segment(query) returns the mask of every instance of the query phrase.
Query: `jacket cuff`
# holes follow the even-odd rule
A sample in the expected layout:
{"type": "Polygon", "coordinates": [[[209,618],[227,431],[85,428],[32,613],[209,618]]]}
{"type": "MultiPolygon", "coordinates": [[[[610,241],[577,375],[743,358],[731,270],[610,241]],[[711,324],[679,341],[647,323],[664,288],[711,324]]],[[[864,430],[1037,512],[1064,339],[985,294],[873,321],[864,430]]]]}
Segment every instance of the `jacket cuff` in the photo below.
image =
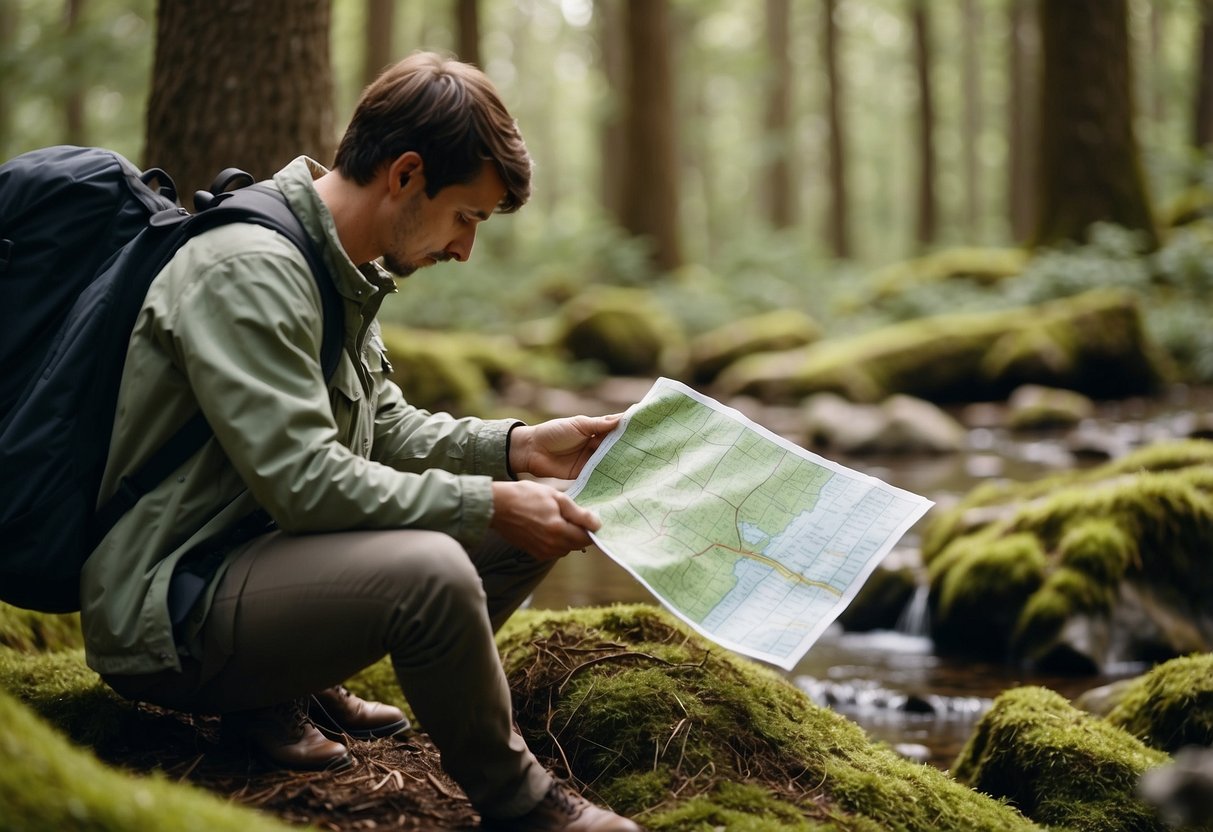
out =
{"type": "Polygon", "coordinates": [[[457,536],[461,542],[470,547],[478,544],[486,536],[493,511],[492,488],[492,480],[484,476],[463,476],[462,481],[460,532],[457,536]]]}
{"type": "Polygon", "coordinates": [[[471,474],[486,476],[494,480],[509,480],[516,479],[508,464],[509,434],[512,429],[524,424],[517,420],[505,419],[486,421],[472,439],[471,456],[471,474]]]}

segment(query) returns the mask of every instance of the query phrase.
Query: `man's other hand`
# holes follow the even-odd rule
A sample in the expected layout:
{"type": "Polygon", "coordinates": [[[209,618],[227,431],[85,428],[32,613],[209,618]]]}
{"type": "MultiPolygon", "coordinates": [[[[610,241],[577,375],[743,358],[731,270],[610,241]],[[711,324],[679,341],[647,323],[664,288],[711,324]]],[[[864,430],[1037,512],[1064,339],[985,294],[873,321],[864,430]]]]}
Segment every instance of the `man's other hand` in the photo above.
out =
{"type": "Polygon", "coordinates": [[[597,530],[602,524],[595,513],[578,505],[564,493],[547,485],[532,481],[505,482],[500,481],[492,483],[493,511],[490,526],[509,543],[529,553],[541,561],[560,558],[570,551],[592,545],[587,531],[597,530]]]}
{"type": "Polygon", "coordinates": [[[568,479],[575,479],[605,436],[618,426],[622,413],[599,417],[577,416],[555,419],[532,426],[521,425],[511,432],[509,462],[514,473],[528,473],[535,476],[568,479]]]}

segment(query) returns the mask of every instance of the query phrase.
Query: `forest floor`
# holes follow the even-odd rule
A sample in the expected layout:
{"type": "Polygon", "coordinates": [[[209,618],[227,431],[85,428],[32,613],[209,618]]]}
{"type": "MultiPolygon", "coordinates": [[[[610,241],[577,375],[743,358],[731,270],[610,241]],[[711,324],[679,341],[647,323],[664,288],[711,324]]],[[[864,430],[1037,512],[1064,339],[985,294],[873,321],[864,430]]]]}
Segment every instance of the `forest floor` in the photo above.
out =
{"type": "Polygon", "coordinates": [[[158,772],[169,779],[189,783],[236,803],[274,815],[286,822],[336,832],[375,830],[426,830],[430,832],[460,832],[479,828],[479,818],[461,790],[441,769],[438,752],[425,734],[412,732],[374,742],[347,740],[355,763],[340,771],[296,772],[269,769],[249,757],[245,751],[219,741],[219,718],[191,716],[140,704],[138,720],[146,730],[130,731],[96,749],[98,756],[113,766],[141,773],[158,772]]]}

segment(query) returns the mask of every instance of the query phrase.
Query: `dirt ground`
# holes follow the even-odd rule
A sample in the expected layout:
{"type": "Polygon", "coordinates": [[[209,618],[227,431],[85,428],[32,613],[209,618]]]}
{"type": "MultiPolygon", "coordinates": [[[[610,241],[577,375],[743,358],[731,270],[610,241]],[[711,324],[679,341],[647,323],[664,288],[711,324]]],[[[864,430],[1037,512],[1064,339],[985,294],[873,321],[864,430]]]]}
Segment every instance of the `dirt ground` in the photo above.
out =
{"type": "Polygon", "coordinates": [[[307,825],[334,832],[390,829],[453,832],[479,829],[479,818],[458,786],[441,770],[436,749],[424,734],[414,733],[372,742],[353,740],[347,742],[355,759],[354,765],[335,772],[296,773],[269,769],[252,759],[243,750],[219,741],[219,718],[190,716],[139,705],[139,730],[121,732],[121,738],[96,749],[99,756],[111,765],[141,773],[158,772],[172,780],[190,783],[227,799],[272,814],[289,823],[307,825]]]}

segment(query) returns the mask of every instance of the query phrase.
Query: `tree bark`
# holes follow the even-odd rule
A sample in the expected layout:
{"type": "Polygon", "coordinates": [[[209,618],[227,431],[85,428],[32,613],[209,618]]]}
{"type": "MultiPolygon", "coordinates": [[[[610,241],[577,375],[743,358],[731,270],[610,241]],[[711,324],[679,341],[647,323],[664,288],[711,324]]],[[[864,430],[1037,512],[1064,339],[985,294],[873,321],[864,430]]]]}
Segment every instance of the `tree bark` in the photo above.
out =
{"type": "Polygon", "coordinates": [[[594,0],[594,18],[598,23],[599,64],[607,87],[607,99],[600,121],[600,192],[602,205],[610,218],[623,221],[623,173],[625,169],[625,136],[623,111],[628,82],[627,71],[626,42],[622,14],[623,10],[617,0],[594,0]]]}
{"type": "Polygon", "coordinates": [[[795,223],[795,210],[792,171],[789,161],[792,142],[791,81],[793,75],[790,52],[790,0],[766,0],[766,42],[769,59],[769,65],[765,125],[765,144],[770,150],[766,167],[768,219],[776,229],[786,229],[795,223]]]}
{"type": "Polygon", "coordinates": [[[363,68],[363,84],[368,84],[376,78],[383,69],[394,61],[393,39],[395,20],[395,0],[366,0],[365,9],[365,48],[363,68]]]}
{"type": "Polygon", "coordinates": [[[80,22],[83,12],[84,0],[67,0],[64,7],[64,23],[67,42],[68,46],[64,62],[64,71],[66,83],[63,104],[65,143],[79,145],[86,145],[85,106],[85,95],[87,84],[81,67],[79,41],[80,35],[80,22]]]}
{"type": "Polygon", "coordinates": [[[1213,142],[1213,0],[1200,0],[1201,21],[1197,43],[1198,52],[1195,64],[1197,75],[1194,86],[1195,96],[1192,136],[1193,147],[1206,151],[1213,142]]]}
{"type": "Polygon", "coordinates": [[[1035,228],[1036,194],[1038,177],[1039,77],[1040,51],[1038,23],[1033,0],[1010,0],[1009,7],[1008,127],[1007,132],[1009,149],[1008,214],[1012,238],[1017,242],[1027,242],[1035,228]]]}
{"type": "Polygon", "coordinates": [[[146,161],[165,168],[175,179],[184,205],[191,206],[193,190],[208,187],[217,171],[230,166],[243,168],[258,178],[266,178],[301,152],[329,164],[335,147],[329,38],[331,18],[329,0],[161,0],[158,7],[157,39],[147,125],[146,161]]]}
{"type": "Polygon", "coordinates": [[[623,226],[634,235],[648,238],[652,243],[654,263],[660,270],[672,270],[683,264],[679,229],[677,136],[671,60],[670,13],[668,0],[626,0],[626,33],[629,69],[626,124],[627,171],[624,175],[623,226]]]}
{"type": "Polygon", "coordinates": [[[1065,240],[1083,240],[1091,224],[1106,221],[1144,232],[1152,246],[1158,242],[1133,126],[1133,101],[1126,0],[1042,0],[1040,8],[1044,69],[1042,82],[1041,171],[1038,222],[1033,243],[1046,246],[1065,240]]]}
{"type": "Polygon", "coordinates": [[[835,14],[838,0],[824,0],[822,31],[823,54],[826,78],[826,104],[828,139],[828,165],[829,199],[826,219],[828,244],[835,257],[848,258],[852,256],[849,219],[849,196],[846,177],[845,130],[842,114],[843,88],[839,65],[839,35],[835,14]]]}
{"type": "Polygon", "coordinates": [[[460,60],[481,67],[482,63],[480,51],[480,29],[478,0],[456,0],[456,49],[460,60]]]}
{"type": "Polygon", "coordinates": [[[918,162],[919,176],[915,238],[920,246],[928,246],[936,240],[938,223],[935,184],[936,159],[933,139],[934,125],[934,106],[930,67],[931,49],[927,0],[914,0],[911,14],[914,37],[914,62],[919,91],[918,146],[918,162]]]}
{"type": "Polygon", "coordinates": [[[963,135],[963,157],[965,200],[964,224],[970,242],[978,242],[981,237],[981,223],[983,215],[981,200],[981,174],[978,154],[982,131],[981,38],[982,21],[979,7],[974,0],[963,0],[962,9],[964,29],[962,35],[963,135]]]}

